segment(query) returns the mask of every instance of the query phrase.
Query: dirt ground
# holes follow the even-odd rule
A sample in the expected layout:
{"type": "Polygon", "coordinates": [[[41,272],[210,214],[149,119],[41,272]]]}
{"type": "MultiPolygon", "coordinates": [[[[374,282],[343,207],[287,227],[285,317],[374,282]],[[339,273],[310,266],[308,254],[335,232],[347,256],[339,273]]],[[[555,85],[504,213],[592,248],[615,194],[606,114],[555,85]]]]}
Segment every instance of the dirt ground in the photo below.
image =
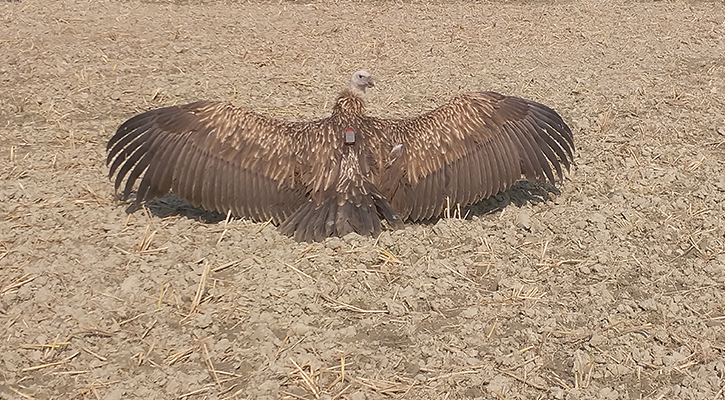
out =
{"type": "Polygon", "coordinates": [[[536,2],[255,2],[23,0],[0,5],[0,399],[242,399],[725,399],[725,5],[719,1],[628,2],[595,0],[536,2]],[[556,194],[525,183],[467,210],[467,219],[447,218],[368,238],[351,235],[314,244],[296,243],[268,225],[204,213],[170,197],[153,203],[149,209],[126,214],[127,205],[116,202],[105,164],[105,144],[121,121],[145,109],[203,99],[228,100],[280,118],[299,119],[324,116],[354,69],[371,70],[378,85],[368,93],[369,112],[383,117],[413,116],[465,91],[493,90],[538,100],[558,110],[574,130],[578,164],[556,194]]]}

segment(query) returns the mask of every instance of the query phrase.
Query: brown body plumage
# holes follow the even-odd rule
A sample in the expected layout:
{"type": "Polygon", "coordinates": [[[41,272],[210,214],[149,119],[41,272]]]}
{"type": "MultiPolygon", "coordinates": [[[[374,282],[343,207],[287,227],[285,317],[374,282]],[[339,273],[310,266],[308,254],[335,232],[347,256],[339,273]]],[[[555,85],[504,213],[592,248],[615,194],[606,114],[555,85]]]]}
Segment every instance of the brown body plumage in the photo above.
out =
{"type": "Polygon", "coordinates": [[[530,100],[488,92],[464,94],[430,112],[412,119],[388,120],[365,115],[362,93],[373,83],[368,73],[357,71],[349,88],[340,93],[330,117],[310,122],[283,122],[228,104],[217,102],[200,102],[151,110],[133,117],[121,125],[108,144],[109,177],[116,174],[115,189],[126,180],[121,196],[128,199],[135,181],[141,178],[136,197],[138,203],[164,196],[170,191],[197,206],[260,221],[271,220],[280,226],[280,230],[300,241],[320,240],[353,232],[373,236],[380,232],[382,218],[393,228],[401,228],[403,220],[418,221],[441,215],[447,204],[469,205],[511,187],[522,175],[531,180],[554,182],[571,163],[574,148],[572,133],[558,114],[548,107],[530,100]]]}

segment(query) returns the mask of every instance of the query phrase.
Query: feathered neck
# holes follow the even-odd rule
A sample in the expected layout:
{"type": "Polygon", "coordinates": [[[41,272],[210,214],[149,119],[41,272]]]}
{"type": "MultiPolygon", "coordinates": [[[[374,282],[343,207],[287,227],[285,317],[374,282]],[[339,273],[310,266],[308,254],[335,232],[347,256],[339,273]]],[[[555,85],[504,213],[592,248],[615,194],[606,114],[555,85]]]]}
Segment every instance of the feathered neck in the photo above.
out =
{"type": "Polygon", "coordinates": [[[345,89],[339,94],[335,105],[333,109],[333,114],[338,114],[360,116],[364,114],[365,110],[364,101],[361,96],[350,89],[345,89]]]}

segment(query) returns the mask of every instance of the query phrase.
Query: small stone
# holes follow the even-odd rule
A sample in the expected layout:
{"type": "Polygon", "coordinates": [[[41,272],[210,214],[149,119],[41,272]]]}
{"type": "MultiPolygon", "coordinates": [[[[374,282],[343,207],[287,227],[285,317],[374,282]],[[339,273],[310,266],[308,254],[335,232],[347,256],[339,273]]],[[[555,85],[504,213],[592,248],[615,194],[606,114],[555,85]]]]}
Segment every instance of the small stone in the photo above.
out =
{"type": "Polygon", "coordinates": [[[390,316],[395,317],[400,317],[406,314],[407,310],[403,304],[389,299],[385,299],[384,301],[390,316]]]}
{"type": "Polygon", "coordinates": [[[591,334],[589,343],[593,346],[599,346],[606,341],[606,339],[602,337],[602,335],[595,333],[597,332],[592,332],[591,334]]]}
{"type": "Polygon", "coordinates": [[[516,226],[525,230],[530,231],[531,229],[531,218],[530,214],[526,211],[521,211],[518,215],[515,222],[516,226]]]}
{"type": "Polygon", "coordinates": [[[462,314],[465,318],[472,318],[477,316],[479,311],[478,307],[474,307],[471,307],[463,311],[462,314]]]}
{"type": "Polygon", "coordinates": [[[725,192],[725,176],[722,176],[717,183],[715,183],[716,188],[720,191],[725,192]]]}

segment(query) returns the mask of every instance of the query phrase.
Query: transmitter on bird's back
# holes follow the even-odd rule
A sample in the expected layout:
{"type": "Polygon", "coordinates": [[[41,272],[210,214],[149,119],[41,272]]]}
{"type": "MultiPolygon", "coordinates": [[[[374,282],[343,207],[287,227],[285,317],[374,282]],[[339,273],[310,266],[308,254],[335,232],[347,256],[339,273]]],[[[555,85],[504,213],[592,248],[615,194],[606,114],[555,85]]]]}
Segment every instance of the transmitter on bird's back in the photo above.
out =
{"type": "Polygon", "coordinates": [[[353,128],[347,128],[345,132],[345,144],[350,145],[354,144],[355,142],[355,132],[353,128]]]}

